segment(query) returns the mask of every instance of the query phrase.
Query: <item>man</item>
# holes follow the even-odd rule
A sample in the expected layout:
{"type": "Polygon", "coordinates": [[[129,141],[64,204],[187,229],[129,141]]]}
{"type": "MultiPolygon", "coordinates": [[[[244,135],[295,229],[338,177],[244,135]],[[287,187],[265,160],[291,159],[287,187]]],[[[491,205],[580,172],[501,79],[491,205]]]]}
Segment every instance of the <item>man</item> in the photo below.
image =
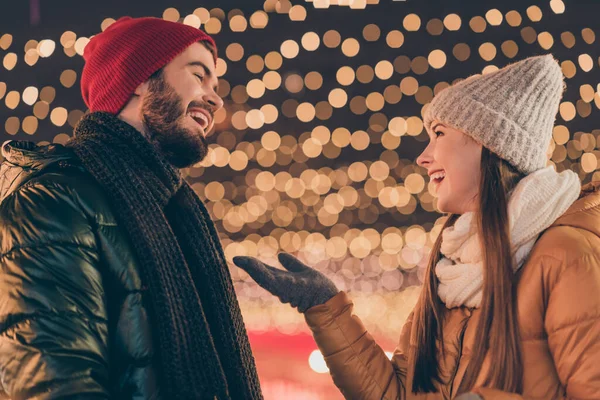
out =
{"type": "Polygon", "coordinates": [[[224,104],[216,92],[218,80],[215,74],[216,48],[213,39],[199,29],[159,19],[123,17],[90,41],[83,54],[86,62],[81,79],[82,95],[90,110],[75,127],[74,138],[65,145],[37,146],[33,143],[9,141],[1,147],[5,159],[0,172],[0,382],[7,397],[18,399],[262,399],[254,361],[220,242],[204,205],[182,178],[178,169],[200,162],[207,154],[206,134],[212,129],[214,113],[224,104]]]}

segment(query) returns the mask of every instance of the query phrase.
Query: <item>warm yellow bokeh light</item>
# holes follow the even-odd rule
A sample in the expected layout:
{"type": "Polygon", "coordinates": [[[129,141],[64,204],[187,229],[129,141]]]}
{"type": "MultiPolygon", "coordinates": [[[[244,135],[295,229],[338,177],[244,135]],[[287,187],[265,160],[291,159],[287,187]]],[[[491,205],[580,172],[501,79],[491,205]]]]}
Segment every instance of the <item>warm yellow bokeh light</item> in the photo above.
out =
{"type": "Polygon", "coordinates": [[[314,32],[307,32],[302,36],[301,43],[305,50],[309,51],[313,51],[317,50],[320,44],[320,39],[318,35],[314,32]]]}
{"type": "Polygon", "coordinates": [[[392,77],[394,70],[393,64],[390,62],[386,60],[381,60],[383,61],[378,62],[375,67],[375,74],[379,79],[384,80],[390,79],[392,77]]]}
{"type": "Polygon", "coordinates": [[[373,42],[378,40],[381,34],[381,31],[379,27],[375,24],[367,24],[363,29],[363,36],[366,41],[368,41],[373,42]]]}
{"type": "Polygon", "coordinates": [[[413,95],[417,92],[418,88],[418,82],[415,77],[411,77],[410,76],[402,79],[400,85],[403,94],[408,95],[413,95]]]}
{"type": "Polygon", "coordinates": [[[542,18],[543,13],[542,13],[541,9],[537,6],[531,6],[526,10],[527,15],[532,22],[539,22],[542,18]]]}
{"type": "Polygon", "coordinates": [[[10,91],[5,97],[5,101],[6,107],[12,110],[16,109],[16,108],[20,102],[21,98],[20,93],[16,91],[10,91]]]}
{"type": "Polygon", "coordinates": [[[14,135],[19,132],[20,126],[20,121],[18,117],[13,116],[6,119],[4,127],[5,132],[10,135],[14,135]]]}
{"type": "Polygon", "coordinates": [[[436,69],[439,69],[445,66],[447,59],[446,55],[443,50],[437,49],[431,52],[428,57],[428,61],[431,66],[436,69]]]}
{"type": "Polygon", "coordinates": [[[305,102],[300,104],[299,105],[296,110],[296,114],[298,119],[303,122],[309,122],[313,120],[315,116],[316,110],[315,112],[315,108],[311,103],[305,102]]]}
{"type": "Polygon", "coordinates": [[[299,46],[297,42],[293,40],[287,40],[282,43],[282,44],[280,48],[280,51],[283,56],[284,57],[290,59],[296,57],[299,53],[299,46]]]}
{"type": "Polygon", "coordinates": [[[247,28],[248,22],[244,16],[242,15],[236,15],[231,18],[229,22],[231,31],[234,32],[244,32],[247,28]]]}
{"type": "Polygon", "coordinates": [[[168,21],[175,22],[180,18],[180,14],[178,10],[175,8],[171,7],[164,10],[162,17],[164,19],[168,21]]]}
{"type": "Polygon", "coordinates": [[[404,37],[403,33],[397,30],[391,30],[386,36],[386,42],[390,48],[398,48],[402,46],[404,42],[404,37]]]}
{"type": "Polygon", "coordinates": [[[266,88],[265,84],[262,80],[258,79],[252,79],[247,85],[246,89],[249,96],[253,98],[259,98],[263,96],[265,92],[266,88]]]}
{"type": "Polygon", "coordinates": [[[307,13],[306,9],[301,5],[294,5],[289,11],[289,16],[290,20],[295,21],[303,21],[306,19],[307,13]]]}
{"type": "Polygon", "coordinates": [[[50,118],[52,123],[57,126],[62,126],[66,123],[68,115],[68,113],[66,109],[62,107],[56,107],[58,108],[54,108],[50,114],[50,118]]]}
{"type": "Polygon", "coordinates": [[[218,58],[216,63],[215,72],[217,77],[221,77],[225,75],[227,71],[227,62],[223,59],[222,58],[218,58]]]}
{"type": "Polygon", "coordinates": [[[563,1],[561,0],[551,0],[550,3],[550,5],[554,13],[559,14],[560,14],[564,13],[565,9],[565,5],[563,1]]]}
{"type": "Polygon", "coordinates": [[[568,121],[572,120],[575,116],[576,114],[576,110],[574,104],[571,102],[565,101],[560,104],[559,111],[560,115],[563,120],[568,121]]]}
{"type": "Polygon", "coordinates": [[[335,88],[337,89],[334,89],[329,93],[328,100],[331,105],[336,108],[340,108],[345,106],[347,102],[348,98],[347,94],[344,90],[340,88],[335,88]]]}
{"type": "Polygon", "coordinates": [[[250,18],[250,26],[255,29],[263,29],[267,26],[269,18],[267,13],[259,10],[253,13],[250,18]]]}
{"type": "Polygon", "coordinates": [[[340,45],[341,41],[341,36],[338,31],[332,30],[328,30],[323,36],[323,42],[325,46],[330,48],[334,48],[340,45]]]}
{"type": "Polygon", "coordinates": [[[204,28],[204,30],[209,34],[213,35],[217,34],[221,31],[222,27],[222,23],[221,22],[218,18],[212,17],[205,23],[204,28]]]}
{"type": "Polygon", "coordinates": [[[46,39],[48,40],[41,40],[39,44],[37,50],[40,56],[44,58],[49,57],[52,55],[56,47],[56,43],[52,40],[46,39]]]}
{"type": "Polygon", "coordinates": [[[28,86],[23,92],[22,98],[23,102],[30,106],[34,104],[37,100],[38,98],[39,92],[37,88],[32,86],[28,86]]]}
{"type": "Polygon", "coordinates": [[[316,90],[320,89],[323,83],[323,78],[321,74],[319,72],[315,71],[311,71],[305,76],[304,80],[304,84],[308,89],[312,90],[316,90]]]}
{"type": "MultiPolygon", "coordinates": [[[[253,109],[249,111],[248,111],[245,116],[245,122],[247,126],[253,129],[259,129],[263,126],[265,122],[265,118],[263,113],[259,110],[257,109],[253,109]]],[[[243,128],[243,125],[239,126],[243,128]]]]}
{"type": "Polygon", "coordinates": [[[408,31],[418,31],[421,25],[421,20],[419,16],[415,14],[409,14],[403,18],[403,27],[408,31]]]}
{"type": "Polygon", "coordinates": [[[354,82],[355,78],[355,73],[353,69],[351,67],[347,66],[342,66],[344,67],[339,68],[336,74],[336,80],[337,80],[339,84],[346,86],[350,85],[354,82]]]}
{"type": "Polygon", "coordinates": [[[578,62],[580,66],[580,67],[584,72],[588,72],[591,71],[594,66],[594,62],[592,58],[589,54],[580,54],[578,58],[578,62]]]}
{"type": "Polygon", "coordinates": [[[6,33],[1,36],[0,37],[0,48],[2,48],[2,50],[7,50],[11,45],[13,41],[13,36],[10,34],[6,33]]]}
{"type": "Polygon", "coordinates": [[[513,27],[515,27],[520,26],[522,22],[522,18],[520,14],[516,11],[514,10],[510,10],[506,15],[506,19],[509,25],[513,27]]]}
{"type": "Polygon", "coordinates": [[[349,57],[353,57],[357,55],[360,49],[360,45],[358,41],[356,39],[352,38],[347,38],[342,44],[342,51],[345,56],[349,57]]]}
{"type": "Polygon", "coordinates": [[[490,42],[487,42],[482,44],[479,48],[479,53],[482,59],[486,61],[490,61],[494,59],[495,58],[497,54],[497,50],[494,44],[490,42]]]}
{"type": "Polygon", "coordinates": [[[17,55],[14,53],[8,53],[4,56],[3,61],[3,67],[7,70],[12,70],[15,66],[17,62],[17,55]]]}
{"type": "Polygon", "coordinates": [[[460,29],[462,22],[462,21],[459,15],[453,13],[446,16],[443,21],[445,27],[450,31],[456,31],[460,29]]]}
{"type": "Polygon", "coordinates": [[[274,71],[269,71],[264,74],[264,75],[262,80],[266,88],[270,90],[274,90],[280,87],[281,86],[282,80],[281,76],[278,72],[274,71]]]}
{"type": "Polygon", "coordinates": [[[497,26],[501,24],[503,20],[503,16],[501,12],[497,9],[490,9],[485,15],[486,19],[490,25],[495,26],[497,26]]]}
{"type": "Polygon", "coordinates": [[[469,24],[474,33],[480,33],[484,32],[487,26],[487,22],[486,21],[483,17],[479,16],[475,16],[470,20],[469,24]]]}
{"type": "Polygon", "coordinates": [[[238,43],[232,43],[227,46],[226,51],[226,56],[232,61],[239,61],[243,58],[244,54],[244,49],[242,45],[238,43]]]}
{"type": "Polygon", "coordinates": [[[200,28],[202,22],[200,18],[194,14],[189,14],[184,18],[183,23],[185,25],[191,26],[195,28],[200,28]]]}
{"type": "Polygon", "coordinates": [[[548,50],[553,46],[554,42],[554,40],[552,36],[549,32],[541,32],[538,36],[538,41],[540,45],[543,49],[548,50]]]}

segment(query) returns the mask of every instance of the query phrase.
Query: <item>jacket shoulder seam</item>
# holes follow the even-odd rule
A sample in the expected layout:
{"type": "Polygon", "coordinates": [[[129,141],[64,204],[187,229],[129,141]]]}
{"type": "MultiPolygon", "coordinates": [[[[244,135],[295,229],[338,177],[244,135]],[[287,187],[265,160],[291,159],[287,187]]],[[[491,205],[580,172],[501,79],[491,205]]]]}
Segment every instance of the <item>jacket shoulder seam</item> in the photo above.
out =
{"type": "MultiPolygon", "coordinates": [[[[70,185],[66,185],[62,183],[54,182],[50,181],[46,182],[41,182],[35,179],[29,181],[18,187],[4,198],[0,204],[3,205],[7,203],[7,199],[14,197],[21,193],[23,191],[32,187],[36,186],[48,188],[52,188],[64,190],[65,192],[69,192],[69,189],[73,189],[70,185]]],[[[73,194],[69,193],[70,197],[76,200],[73,194]]]]}
{"type": "Polygon", "coordinates": [[[68,242],[52,241],[49,241],[29,246],[15,246],[4,252],[0,254],[0,258],[3,258],[13,252],[21,250],[32,249],[47,247],[66,247],[73,246],[79,248],[84,248],[90,250],[96,250],[96,248],[88,245],[77,243],[68,242]]]}
{"type": "Polygon", "coordinates": [[[596,314],[573,322],[568,323],[559,327],[555,329],[550,333],[554,334],[565,329],[578,325],[586,323],[590,323],[600,319],[600,314],[596,314]]]}
{"type": "Polygon", "coordinates": [[[38,185],[44,187],[52,187],[64,189],[70,188],[70,186],[58,182],[52,181],[41,181],[38,179],[44,177],[44,175],[38,176],[40,177],[35,177],[29,181],[26,182],[20,186],[14,191],[8,196],[10,196],[15,193],[17,193],[22,190],[30,187],[38,185]]]}
{"type": "Polygon", "coordinates": [[[89,215],[83,208],[80,203],[80,198],[76,195],[69,192],[72,190],[77,190],[72,185],[68,184],[51,181],[45,182],[40,182],[37,177],[27,182],[8,195],[7,198],[11,196],[22,189],[25,189],[34,186],[39,185],[42,187],[52,187],[63,190],[69,194],[69,195],[79,207],[80,211],[89,218],[92,218],[94,222],[97,226],[101,226],[112,227],[119,225],[116,223],[109,223],[100,221],[97,217],[93,215],[89,215]]]}
{"type": "Polygon", "coordinates": [[[587,229],[583,227],[574,226],[570,225],[560,225],[558,226],[554,226],[549,228],[542,234],[542,238],[546,233],[566,230],[568,231],[572,231],[576,233],[579,239],[583,239],[588,244],[589,248],[594,250],[598,247],[589,242],[589,238],[584,235],[584,232],[588,232],[594,234],[587,229]]]}
{"type": "Polygon", "coordinates": [[[50,311],[38,312],[26,314],[21,314],[11,315],[12,321],[9,321],[6,325],[1,327],[0,331],[0,335],[4,335],[5,333],[16,325],[24,322],[31,321],[35,320],[41,317],[46,317],[50,315],[57,316],[65,316],[78,318],[83,321],[92,321],[104,323],[109,322],[105,319],[94,315],[87,316],[81,313],[67,310],[63,310],[61,311],[50,311]]]}
{"type": "MultiPolygon", "coordinates": [[[[588,238],[587,238],[580,232],[578,228],[571,227],[584,239],[591,250],[590,252],[585,252],[577,257],[569,261],[567,269],[572,265],[577,263],[583,259],[587,257],[591,257],[600,258],[600,254],[595,248],[592,243],[590,243],[588,238]]],[[[560,263],[564,263],[567,261],[567,257],[563,257],[551,254],[545,251],[540,254],[537,254],[535,257],[528,261],[528,263],[537,263],[541,262],[545,259],[550,259],[556,261],[560,263]]],[[[565,254],[569,253],[565,250],[565,254]]]]}

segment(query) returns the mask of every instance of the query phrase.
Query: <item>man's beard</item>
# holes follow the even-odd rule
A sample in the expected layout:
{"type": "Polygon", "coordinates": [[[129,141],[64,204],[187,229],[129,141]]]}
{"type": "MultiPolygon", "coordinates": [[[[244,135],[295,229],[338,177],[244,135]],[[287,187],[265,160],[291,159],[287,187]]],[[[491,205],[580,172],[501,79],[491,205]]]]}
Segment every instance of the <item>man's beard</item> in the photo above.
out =
{"type": "MultiPolygon", "coordinates": [[[[178,168],[186,168],[203,160],[208,152],[208,143],[201,133],[192,131],[184,126],[184,122],[187,117],[186,112],[181,99],[174,90],[165,80],[161,73],[159,77],[150,79],[148,93],[143,102],[142,109],[142,118],[152,142],[172,165],[178,168]]],[[[205,106],[197,105],[204,108],[205,106]]]]}

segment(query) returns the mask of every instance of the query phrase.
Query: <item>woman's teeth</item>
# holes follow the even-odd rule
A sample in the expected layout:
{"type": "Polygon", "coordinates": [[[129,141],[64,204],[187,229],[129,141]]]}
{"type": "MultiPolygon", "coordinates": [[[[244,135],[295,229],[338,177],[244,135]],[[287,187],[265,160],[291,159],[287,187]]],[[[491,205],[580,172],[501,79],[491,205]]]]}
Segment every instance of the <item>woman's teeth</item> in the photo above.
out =
{"type": "Polygon", "coordinates": [[[431,178],[432,180],[437,183],[441,182],[445,177],[446,176],[445,172],[437,172],[433,174],[432,173],[431,178]]]}

